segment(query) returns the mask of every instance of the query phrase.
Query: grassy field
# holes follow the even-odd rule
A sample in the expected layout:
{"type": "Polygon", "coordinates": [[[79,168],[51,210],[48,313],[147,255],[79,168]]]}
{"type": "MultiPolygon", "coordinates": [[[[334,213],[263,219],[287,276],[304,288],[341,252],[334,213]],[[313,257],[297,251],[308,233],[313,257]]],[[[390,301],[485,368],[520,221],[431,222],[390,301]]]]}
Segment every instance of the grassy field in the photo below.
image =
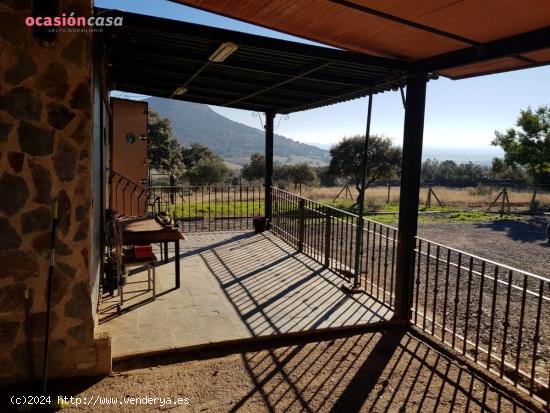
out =
{"type": "MultiPolygon", "coordinates": [[[[419,211],[419,223],[472,222],[487,222],[500,219],[509,220],[517,219],[517,215],[509,214],[500,215],[501,203],[496,203],[488,213],[488,207],[501,191],[484,187],[463,188],[433,187],[434,193],[441,202],[441,206],[433,195],[431,206],[427,207],[428,188],[421,188],[419,211]]],[[[252,192],[240,191],[233,187],[225,187],[209,193],[203,190],[199,192],[187,191],[185,195],[177,194],[169,208],[171,215],[184,220],[211,219],[218,220],[265,215],[263,191],[259,186],[252,192]]],[[[369,219],[386,224],[397,224],[399,207],[399,187],[380,187],[368,188],[366,195],[366,215],[369,219]]],[[[355,200],[356,190],[350,186],[350,192],[343,192],[337,197],[342,187],[303,187],[301,193],[303,197],[350,212],[356,213],[355,200]]],[[[511,212],[528,211],[531,198],[531,192],[509,189],[508,194],[511,212]]],[[[550,192],[541,191],[537,198],[539,208],[550,209],[550,192]]]]}
{"type": "MultiPolygon", "coordinates": [[[[435,186],[433,190],[444,206],[460,207],[466,209],[488,207],[498,194],[502,188],[475,187],[459,188],[451,188],[435,186]]],[[[333,200],[342,188],[338,187],[303,187],[301,196],[324,203],[334,203],[344,205],[353,203],[350,195],[343,192],[337,200],[333,200]]],[[[366,200],[370,210],[381,210],[388,202],[388,186],[378,186],[367,189],[366,200]]],[[[508,195],[512,209],[528,209],[533,192],[527,190],[507,189],[508,195]]],[[[550,191],[539,191],[537,200],[542,208],[550,208],[550,191]]],[[[399,201],[399,187],[393,185],[389,190],[389,203],[397,205],[399,201]]],[[[425,205],[428,194],[428,188],[421,188],[420,195],[420,205],[425,205]]],[[[349,186],[352,197],[357,197],[357,192],[354,187],[349,186]]],[[[432,196],[432,206],[438,203],[432,196]]]]}
{"type": "Polygon", "coordinates": [[[247,216],[251,217],[257,215],[263,215],[265,211],[263,200],[253,201],[224,201],[223,203],[220,201],[207,203],[207,201],[203,202],[179,203],[170,206],[170,213],[178,218],[215,217],[247,216]]]}

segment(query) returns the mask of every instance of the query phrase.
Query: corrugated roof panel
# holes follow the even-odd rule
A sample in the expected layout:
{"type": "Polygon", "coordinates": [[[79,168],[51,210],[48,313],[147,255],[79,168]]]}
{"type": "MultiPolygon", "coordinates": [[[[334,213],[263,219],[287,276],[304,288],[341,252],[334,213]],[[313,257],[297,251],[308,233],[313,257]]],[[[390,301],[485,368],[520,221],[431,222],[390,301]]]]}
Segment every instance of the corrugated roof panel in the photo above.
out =
{"type": "Polygon", "coordinates": [[[122,12],[125,24],[123,28],[110,28],[104,35],[112,85],[123,91],[169,97],[179,87],[185,85],[188,91],[177,99],[250,110],[270,110],[281,113],[318,107],[367,95],[370,91],[377,92],[391,89],[403,84],[405,63],[393,60],[383,59],[321,47],[295,43],[176,21],[122,12]],[[208,57],[222,42],[233,41],[239,46],[223,63],[209,63],[208,57]]]}

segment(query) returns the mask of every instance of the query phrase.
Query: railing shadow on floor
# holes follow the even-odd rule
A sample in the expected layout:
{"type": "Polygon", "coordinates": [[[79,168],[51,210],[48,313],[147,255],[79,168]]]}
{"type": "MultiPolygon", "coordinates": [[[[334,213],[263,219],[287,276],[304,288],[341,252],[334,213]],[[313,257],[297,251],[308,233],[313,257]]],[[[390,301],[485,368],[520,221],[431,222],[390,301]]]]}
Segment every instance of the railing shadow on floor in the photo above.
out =
{"type": "Polygon", "coordinates": [[[241,354],[241,359],[254,387],[228,411],[236,412],[259,395],[266,409],[271,412],[290,411],[301,411],[312,412],[323,411],[352,413],[361,411],[394,412],[400,411],[415,412],[435,411],[445,412],[498,411],[529,412],[530,408],[497,391],[489,384],[475,376],[467,369],[455,363],[400,329],[389,330],[327,341],[241,354]]]}
{"type": "MultiPolygon", "coordinates": [[[[179,363],[183,372],[186,368],[185,362],[228,355],[236,353],[243,369],[234,372],[234,379],[248,387],[230,405],[222,407],[217,411],[236,412],[247,411],[290,412],[332,412],[336,413],[377,412],[533,412],[537,411],[502,393],[464,367],[443,355],[400,328],[391,328],[386,330],[365,332],[360,334],[305,339],[298,342],[261,343],[224,347],[209,353],[187,353],[176,355],[157,355],[147,359],[134,360],[131,369],[179,363]]],[[[75,378],[68,380],[51,380],[49,388],[51,393],[75,396],[88,392],[98,383],[98,379],[75,378]]],[[[209,402],[215,403],[215,394],[208,393],[212,398],[209,402]]],[[[157,389],[151,381],[151,390],[157,389]]],[[[197,390],[203,386],[197,383],[197,390]]]]}
{"type": "MultiPolygon", "coordinates": [[[[254,387],[229,410],[235,411],[253,401],[261,399],[266,411],[325,411],[340,412],[379,411],[387,412],[402,411],[422,412],[427,411],[535,411],[506,395],[468,369],[430,347],[422,341],[400,329],[378,326],[374,332],[353,335],[339,331],[331,341],[319,336],[306,338],[295,336],[283,348],[268,341],[256,343],[256,350],[247,350],[247,346],[227,344],[223,351],[234,354],[239,352],[244,367],[254,387]]],[[[293,316],[309,309],[300,308],[299,302],[324,301],[327,292],[324,288],[308,289],[307,281],[292,282],[291,275],[303,270],[306,281],[312,273],[317,274],[310,279],[322,278],[322,266],[309,258],[285,248],[269,235],[247,236],[228,242],[219,241],[216,248],[203,248],[199,254],[219,283],[250,331],[255,334],[278,333],[299,325],[300,319],[295,320],[293,316]],[[248,257],[246,248],[237,247],[239,240],[255,251],[256,257],[248,257]],[[286,282],[283,294],[275,287],[282,282],[286,282]]],[[[150,366],[207,356],[185,354],[181,359],[163,356],[162,363],[157,359],[150,366]]],[[[337,299],[328,312],[345,305],[337,299]]]]}
{"type": "Polygon", "coordinates": [[[314,330],[318,328],[339,327],[352,324],[367,324],[370,320],[379,321],[389,318],[390,310],[365,295],[355,296],[346,294],[340,291],[340,286],[335,280],[344,282],[319,264],[297,252],[283,248],[271,239],[270,234],[254,237],[254,245],[250,244],[247,249],[223,251],[228,245],[222,249],[214,248],[201,254],[201,258],[211,274],[216,278],[225,295],[252,336],[314,330]],[[256,256],[251,259],[248,255],[250,250],[257,251],[256,256]],[[376,308],[370,307],[372,303],[377,304],[376,308]]]}
{"type": "MultiPolygon", "coordinates": [[[[237,355],[243,370],[236,369],[232,377],[247,388],[231,404],[218,411],[321,412],[446,412],[543,412],[501,392],[465,366],[439,352],[402,328],[393,327],[385,329],[373,329],[358,333],[326,332],[320,335],[301,338],[278,338],[273,340],[229,344],[205,350],[165,354],[130,360],[117,366],[119,371],[182,363],[177,368],[186,369],[186,362],[231,356],[234,361],[237,355]]],[[[64,394],[72,394],[64,386],[64,394]]],[[[215,403],[215,394],[210,402],[215,403]]]]}

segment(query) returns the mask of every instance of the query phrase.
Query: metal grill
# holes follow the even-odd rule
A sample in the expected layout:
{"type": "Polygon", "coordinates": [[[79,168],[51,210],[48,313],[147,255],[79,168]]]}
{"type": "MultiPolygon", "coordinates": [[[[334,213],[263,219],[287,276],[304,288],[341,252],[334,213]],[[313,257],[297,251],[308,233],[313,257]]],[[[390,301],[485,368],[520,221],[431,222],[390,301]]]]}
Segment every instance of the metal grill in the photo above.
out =
{"type": "Polygon", "coordinates": [[[140,184],[135,182],[116,172],[109,168],[106,169],[110,186],[110,208],[122,215],[131,216],[141,216],[153,212],[159,212],[163,211],[161,208],[162,199],[140,184]]]}
{"type": "MultiPolygon", "coordinates": [[[[313,201],[273,187],[273,210],[272,231],[287,242],[341,276],[350,282],[354,276],[357,243],[356,239],[357,215],[313,201]]],[[[394,293],[397,241],[397,229],[365,219],[360,256],[360,264],[359,285],[372,296],[390,307],[394,305],[394,293]]]]}
{"type": "Polygon", "coordinates": [[[242,230],[252,228],[252,217],[264,215],[264,187],[260,186],[152,186],[151,191],[161,199],[163,210],[168,211],[179,223],[184,232],[224,231],[229,230],[242,230]]]}
{"type": "Polygon", "coordinates": [[[418,237],[416,241],[415,280],[412,320],[415,325],[481,366],[495,373],[531,395],[539,397],[548,403],[548,397],[550,345],[548,341],[550,325],[550,280],[418,237]]]}
{"type": "MultiPolygon", "coordinates": [[[[549,406],[550,345],[548,341],[550,325],[550,280],[418,237],[416,237],[412,315],[411,321],[414,325],[456,351],[549,406]]],[[[271,229],[274,234],[348,281],[354,278],[355,258],[359,257],[359,285],[368,294],[393,309],[397,256],[397,229],[366,219],[362,233],[360,254],[356,256],[357,242],[356,235],[358,216],[354,214],[316,202],[277,188],[272,188],[272,216],[271,229]]],[[[252,229],[252,217],[264,215],[264,188],[260,186],[178,187],[160,186],[151,188],[159,209],[169,211],[187,232],[252,229]]]]}

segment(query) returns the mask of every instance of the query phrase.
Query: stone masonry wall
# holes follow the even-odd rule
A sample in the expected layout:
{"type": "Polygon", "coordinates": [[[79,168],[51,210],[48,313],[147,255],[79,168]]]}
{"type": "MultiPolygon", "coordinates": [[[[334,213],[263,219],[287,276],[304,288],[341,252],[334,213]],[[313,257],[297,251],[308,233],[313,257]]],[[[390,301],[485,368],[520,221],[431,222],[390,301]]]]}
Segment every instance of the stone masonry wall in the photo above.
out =
{"type": "MultiPolygon", "coordinates": [[[[110,368],[109,342],[105,339],[96,339],[93,315],[96,306],[91,301],[90,252],[91,181],[92,113],[91,80],[92,72],[92,35],[87,33],[60,33],[55,48],[41,47],[24,22],[26,17],[31,15],[32,0],[0,0],[0,367],[0,382],[27,379],[27,365],[24,290],[29,287],[32,291],[31,321],[35,374],[38,378],[41,372],[46,300],[46,286],[49,262],[51,206],[54,199],[59,200],[59,224],[53,294],[53,306],[50,363],[52,376],[86,375],[107,372],[110,368]]],[[[60,0],[60,11],[86,17],[91,13],[91,0],[60,0]]]]}

